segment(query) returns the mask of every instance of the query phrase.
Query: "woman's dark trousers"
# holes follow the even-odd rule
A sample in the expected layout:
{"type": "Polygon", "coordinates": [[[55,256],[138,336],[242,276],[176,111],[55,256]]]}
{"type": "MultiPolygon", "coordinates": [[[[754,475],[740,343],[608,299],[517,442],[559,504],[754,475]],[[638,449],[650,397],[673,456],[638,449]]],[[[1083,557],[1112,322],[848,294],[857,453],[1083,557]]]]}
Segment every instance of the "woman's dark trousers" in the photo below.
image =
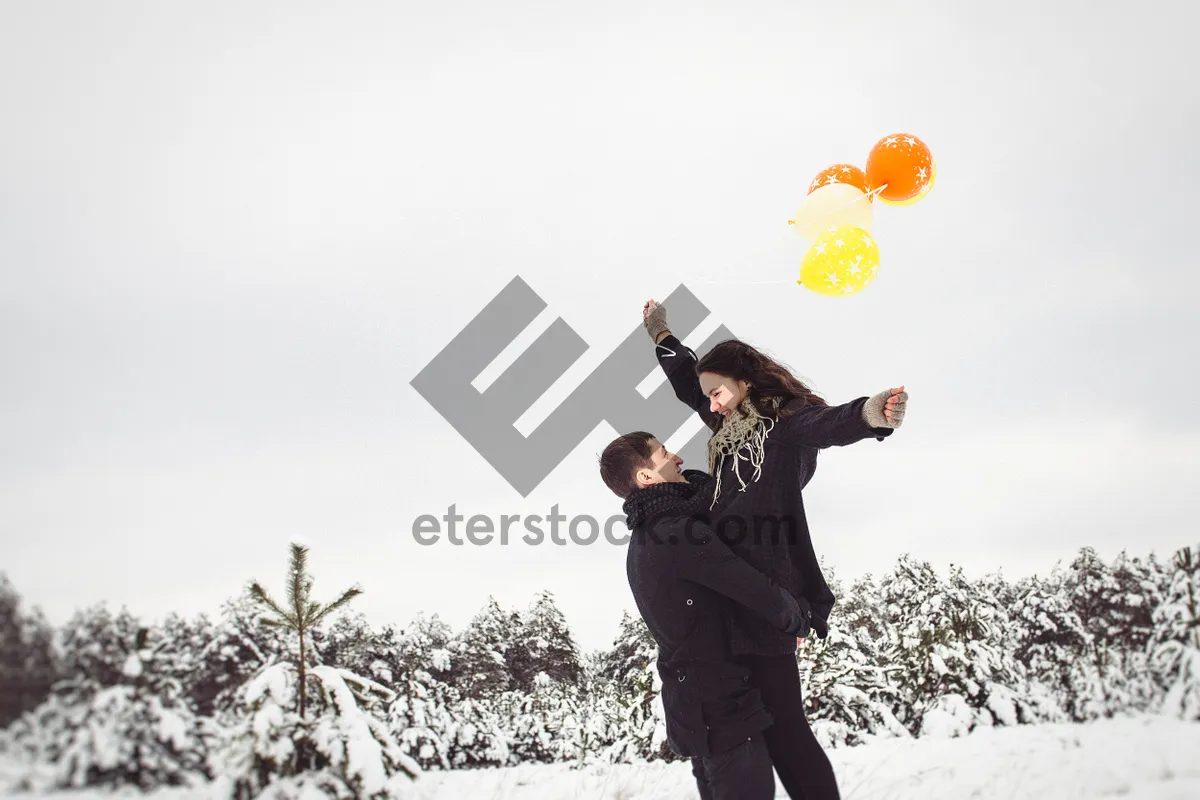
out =
{"type": "Polygon", "coordinates": [[[841,800],[831,763],[812,731],[806,719],[798,665],[794,654],[775,656],[742,655],[736,660],[751,671],[751,682],[759,690],[764,704],[775,720],[772,726],[762,732],[766,747],[782,784],[792,800],[841,800]]]}

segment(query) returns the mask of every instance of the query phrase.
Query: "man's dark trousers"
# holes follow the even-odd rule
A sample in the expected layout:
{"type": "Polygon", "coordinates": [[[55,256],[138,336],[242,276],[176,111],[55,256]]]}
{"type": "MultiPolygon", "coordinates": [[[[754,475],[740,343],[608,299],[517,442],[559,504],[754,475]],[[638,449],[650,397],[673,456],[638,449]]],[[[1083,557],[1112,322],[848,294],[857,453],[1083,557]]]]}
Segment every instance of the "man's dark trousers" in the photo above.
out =
{"type": "Polygon", "coordinates": [[[698,786],[701,800],[772,800],[775,794],[775,783],[772,763],[761,733],[756,733],[744,742],[727,751],[704,757],[691,758],[692,770],[698,786]]]}

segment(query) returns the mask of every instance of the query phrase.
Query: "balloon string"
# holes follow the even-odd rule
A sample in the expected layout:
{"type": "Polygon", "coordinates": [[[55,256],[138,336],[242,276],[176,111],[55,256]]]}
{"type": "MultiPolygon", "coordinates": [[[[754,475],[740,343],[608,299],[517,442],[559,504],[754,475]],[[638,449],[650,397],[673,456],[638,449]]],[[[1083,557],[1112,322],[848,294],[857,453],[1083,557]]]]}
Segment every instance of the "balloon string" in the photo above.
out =
{"type": "Polygon", "coordinates": [[[794,280],[745,281],[737,280],[722,280],[697,279],[688,281],[689,283],[704,284],[754,285],[771,284],[795,284],[794,280]]]}
{"type": "MultiPolygon", "coordinates": [[[[864,199],[870,200],[872,197],[877,195],[887,188],[888,184],[885,183],[880,186],[873,189],[865,193],[863,197],[856,197],[834,208],[822,215],[819,219],[824,219],[856,203],[860,202],[864,199]]],[[[789,220],[787,224],[794,224],[794,220],[789,220]]]]}
{"type": "MultiPolygon", "coordinates": [[[[798,282],[794,280],[743,281],[729,281],[727,277],[722,280],[696,279],[690,282],[697,284],[710,285],[782,285],[787,284],[794,285],[798,282]]],[[[865,198],[876,196],[889,186],[885,183],[863,194],[865,198]]],[[[842,209],[856,202],[860,202],[863,198],[855,198],[825,215],[826,216],[842,209]]],[[[789,225],[794,221],[789,220],[789,225]]]]}

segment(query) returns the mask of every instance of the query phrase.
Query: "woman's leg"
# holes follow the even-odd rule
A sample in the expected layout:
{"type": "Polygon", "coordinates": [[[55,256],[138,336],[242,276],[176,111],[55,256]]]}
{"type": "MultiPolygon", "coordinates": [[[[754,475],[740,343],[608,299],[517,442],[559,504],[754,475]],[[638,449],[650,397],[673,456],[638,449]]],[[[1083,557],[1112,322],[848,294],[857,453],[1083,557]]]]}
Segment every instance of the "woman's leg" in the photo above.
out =
{"type": "Polygon", "coordinates": [[[765,705],[774,718],[774,724],[763,732],[766,745],[782,784],[792,800],[841,800],[831,763],[811,730],[805,715],[798,665],[794,655],[777,656],[741,656],[737,660],[750,670],[752,683],[759,690],[765,705]]]}

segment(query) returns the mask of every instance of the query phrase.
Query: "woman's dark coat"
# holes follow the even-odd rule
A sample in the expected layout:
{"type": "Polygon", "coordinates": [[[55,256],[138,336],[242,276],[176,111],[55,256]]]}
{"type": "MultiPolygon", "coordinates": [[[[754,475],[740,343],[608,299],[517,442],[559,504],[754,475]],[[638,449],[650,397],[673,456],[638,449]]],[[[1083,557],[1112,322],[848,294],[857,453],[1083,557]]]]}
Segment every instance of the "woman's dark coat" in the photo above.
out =
{"type": "MultiPolygon", "coordinates": [[[[796,407],[797,399],[783,405],[779,418],[765,440],[761,475],[754,482],[747,461],[741,461],[740,472],[747,485],[744,491],[733,469],[736,458],[727,456],[721,473],[719,498],[709,517],[714,531],[737,555],[792,594],[807,599],[812,609],[812,627],[823,639],[827,634],[827,619],[836,600],[824,578],[812,544],[801,492],[815,472],[818,451],[827,447],[849,445],[869,438],[881,441],[893,432],[890,428],[870,428],[862,417],[866,396],[841,405],[796,407]]],[[[717,429],[721,416],[710,410],[710,400],[703,393],[696,370],[697,356],[673,335],[668,335],[656,346],[656,355],[677,396],[699,414],[711,431],[717,429]]],[[[740,608],[731,607],[730,641],[734,654],[781,655],[796,652],[796,639],[740,608]]]]}

